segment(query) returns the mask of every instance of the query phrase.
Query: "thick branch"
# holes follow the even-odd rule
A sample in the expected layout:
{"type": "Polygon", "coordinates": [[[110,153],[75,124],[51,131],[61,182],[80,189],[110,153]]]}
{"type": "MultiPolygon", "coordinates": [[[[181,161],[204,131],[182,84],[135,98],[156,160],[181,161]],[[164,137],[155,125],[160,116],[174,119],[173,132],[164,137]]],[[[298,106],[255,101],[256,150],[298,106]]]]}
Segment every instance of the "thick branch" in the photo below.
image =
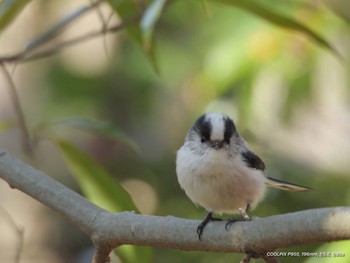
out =
{"type": "Polygon", "coordinates": [[[14,157],[10,154],[0,150],[0,176],[14,188],[24,192],[53,209],[75,224],[88,234],[100,251],[107,251],[104,256],[114,247],[123,244],[192,250],[224,252],[263,253],[279,248],[302,245],[309,243],[342,240],[350,238],[350,208],[344,207],[315,209],[264,218],[258,218],[248,222],[237,222],[226,231],[224,222],[217,222],[209,223],[204,232],[202,241],[198,240],[196,229],[200,221],[177,218],[172,216],[163,217],[139,215],[131,212],[113,213],[108,212],[96,206],[84,198],[46,175],[14,157]]]}
{"type": "Polygon", "coordinates": [[[203,240],[199,241],[197,236],[196,229],[200,221],[182,219],[170,216],[164,217],[139,215],[129,212],[111,214],[107,212],[101,213],[95,222],[95,234],[100,235],[95,239],[100,239],[110,244],[127,244],[158,247],[221,252],[237,252],[257,254],[275,250],[279,248],[295,246],[317,242],[325,242],[350,238],[350,228],[348,223],[350,218],[350,208],[339,207],[309,210],[264,218],[255,219],[249,222],[238,222],[231,226],[229,231],[225,231],[225,222],[216,222],[208,224],[203,234],[203,240]]]}
{"type": "Polygon", "coordinates": [[[59,213],[76,225],[89,235],[91,235],[92,223],[99,213],[103,212],[104,210],[98,207],[80,195],[61,184],[45,174],[35,169],[22,161],[0,149],[0,177],[9,183],[11,188],[15,188],[25,193],[59,213]]]}

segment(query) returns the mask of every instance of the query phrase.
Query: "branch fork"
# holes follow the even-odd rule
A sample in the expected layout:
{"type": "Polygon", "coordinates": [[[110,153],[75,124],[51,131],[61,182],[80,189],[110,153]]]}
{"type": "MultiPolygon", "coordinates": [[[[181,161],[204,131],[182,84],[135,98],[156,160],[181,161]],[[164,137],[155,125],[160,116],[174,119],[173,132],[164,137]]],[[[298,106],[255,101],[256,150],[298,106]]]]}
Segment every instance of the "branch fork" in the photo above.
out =
{"type": "Polygon", "coordinates": [[[93,263],[108,262],[111,249],[124,244],[162,248],[171,248],[185,250],[224,252],[247,253],[242,262],[246,262],[257,256],[263,257],[266,262],[278,262],[276,258],[261,256],[280,248],[298,246],[318,242],[326,242],[350,239],[350,207],[323,208],[307,210],[264,218],[256,218],[251,221],[234,223],[226,232],[225,222],[209,222],[202,236],[202,241],[198,240],[196,229],[201,221],[178,218],[171,216],[163,217],[159,216],[141,215],[131,212],[111,213],[93,204],[85,198],[5,151],[0,148],[0,177],[8,182],[10,186],[26,193],[57,212],[78,227],[90,237],[97,249],[93,259],[93,263]]]}

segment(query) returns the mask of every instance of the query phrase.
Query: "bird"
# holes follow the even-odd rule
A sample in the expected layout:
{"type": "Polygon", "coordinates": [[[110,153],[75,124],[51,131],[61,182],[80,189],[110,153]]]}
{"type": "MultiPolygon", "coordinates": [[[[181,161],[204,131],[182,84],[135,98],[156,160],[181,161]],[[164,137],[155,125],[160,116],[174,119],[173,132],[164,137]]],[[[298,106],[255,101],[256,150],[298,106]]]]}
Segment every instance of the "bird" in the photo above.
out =
{"type": "Polygon", "coordinates": [[[179,184],[189,198],[193,203],[206,209],[208,213],[204,220],[197,226],[197,233],[199,240],[202,240],[203,231],[206,225],[211,221],[222,221],[222,219],[213,216],[214,214],[240,214],[239,218],[229,218],[225,226],[226,231],[231,224],[237,221],[247,221],[251,220],[247,213],[255,208],[260,201],[264,198],[266,187],[271,187],[289,191],[303,192],[312,190],[311,188],[287,182],[269,177],[265,176],[265,165],[261,158],[250,149],[248,143],[239,135],[234,122],[230,117],[222,113],[216,112],[208,112],[199,117],[188,131],[186,135],[184,143],[177,152],[176,157],[176,173],[179,184]]]}

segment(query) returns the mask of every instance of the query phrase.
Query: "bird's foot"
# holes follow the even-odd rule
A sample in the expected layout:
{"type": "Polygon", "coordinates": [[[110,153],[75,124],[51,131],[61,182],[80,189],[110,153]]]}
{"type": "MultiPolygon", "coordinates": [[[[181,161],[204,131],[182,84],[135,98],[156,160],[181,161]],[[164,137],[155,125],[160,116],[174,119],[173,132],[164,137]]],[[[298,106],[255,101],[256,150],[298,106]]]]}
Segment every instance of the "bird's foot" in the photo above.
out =
{"type": "Polygon", "coordinates": [[[210,221],[222,221],[222,219],[213,217],[213,212],[209,212],[204,220],[199,224],[197,228],[197,232],[199,240],[202,240],[202,236],[204,228],[210,221]]]}
{"type": "Polygon", "coordinates": [[[241,217],[239,218],[229,218],[227,221],[226,226],[225,224],[225,228],[228,232],[228,228],[234,223],[240,221],[251,221],[251,220],[247,213],[243,208],[239,208],[239,213],[240,211],[241,217]]]}

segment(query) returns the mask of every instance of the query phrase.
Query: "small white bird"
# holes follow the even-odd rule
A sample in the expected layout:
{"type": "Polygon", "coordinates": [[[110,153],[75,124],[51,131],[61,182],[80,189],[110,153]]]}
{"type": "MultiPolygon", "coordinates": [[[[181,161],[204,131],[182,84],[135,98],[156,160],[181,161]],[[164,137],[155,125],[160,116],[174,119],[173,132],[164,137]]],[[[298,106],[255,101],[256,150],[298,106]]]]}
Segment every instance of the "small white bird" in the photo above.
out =
{"type": "Polygon", "coordinates": [[[252,209],[263,199],[266,186],[277,188],[290,191],[309,191],[309,188],[267,177],[264,175],[265,165],[261,159],[249,149],[248,145],[243,138],[239,136],[233,121],[226,115],[219,113],[208,113],[201,116],[187,133],[184,144],[177,153],[176,168],[178,181],[181,187],[189,198],[196,204],[205,208],[208,212],[206,217],[197,228],[197,233],[200,240],[205,226],[209,221],[218,221],[222,219],[213,217],[213,213],[241,213],[241,218],[231,218],[227,220],[226,228],[235,221],[243,221],[250,220],[247,212],[252,209]]]}

